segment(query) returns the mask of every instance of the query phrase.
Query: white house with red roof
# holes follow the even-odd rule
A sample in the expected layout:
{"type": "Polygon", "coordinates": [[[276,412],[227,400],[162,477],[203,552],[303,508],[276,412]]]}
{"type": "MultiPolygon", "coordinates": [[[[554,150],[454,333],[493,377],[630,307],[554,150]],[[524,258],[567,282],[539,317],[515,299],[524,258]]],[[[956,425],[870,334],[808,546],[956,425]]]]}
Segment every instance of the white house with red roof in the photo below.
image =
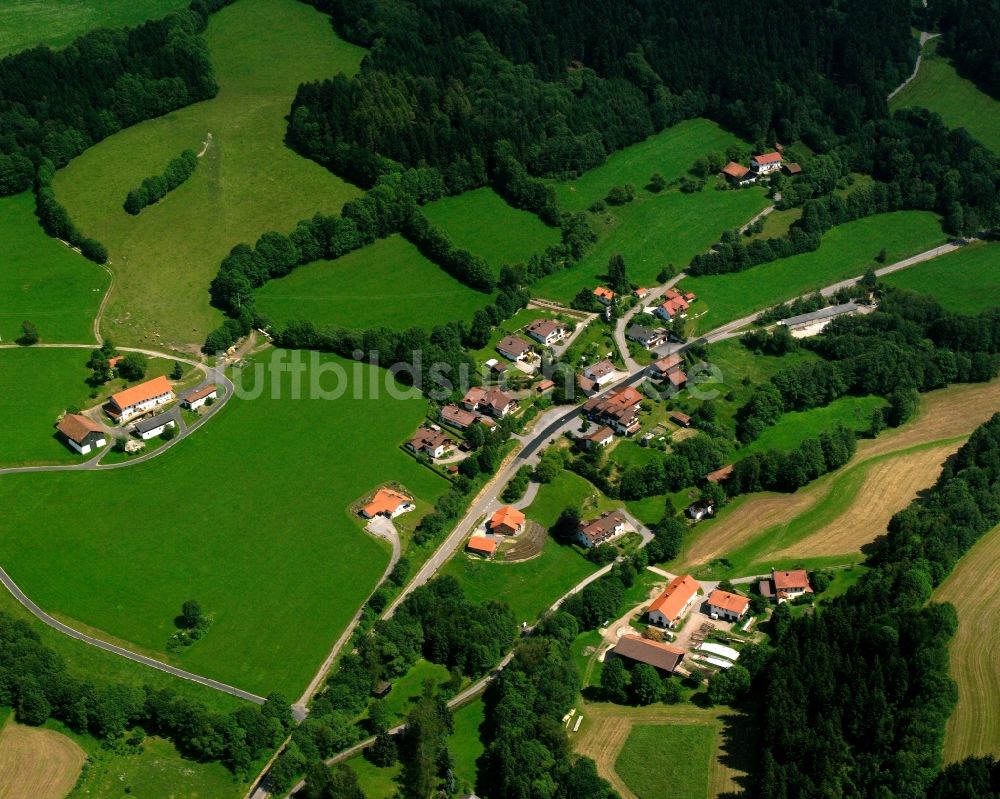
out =
{"type": "Polygon", "coordinates": [[[114,394],[104,408],[108,415],[114,419],[123,422],[145,413],[174,399],[174,394],[166,377],[158,376],[152,379],[114,394]]]}
{"type": "Polygon", "coordinates": [[[725,591],[717,588],[710,593],[707,601],[709,613],[711,617],[733,622],[740,621],[749,609],[749,598],[735,593],[725,591]]]}
{"type": "Polygon", "coordinates": [[[781,169],[782,163],[782,157],[781,153],[775,152],[755,155],[751,158],[750,165],[751,169],[758,175],[764,175],[781,169]]]}

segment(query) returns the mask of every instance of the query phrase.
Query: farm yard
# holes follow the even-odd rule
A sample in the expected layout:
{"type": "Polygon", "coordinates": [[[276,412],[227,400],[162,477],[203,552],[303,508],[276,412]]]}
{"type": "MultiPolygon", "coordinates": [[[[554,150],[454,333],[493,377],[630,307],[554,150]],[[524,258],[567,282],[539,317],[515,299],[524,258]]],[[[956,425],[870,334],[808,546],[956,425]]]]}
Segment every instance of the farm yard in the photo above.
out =
{"type": "Polygon", "coordinates": [[[973,136],[996,153],[1000,154],[1000,102],[977,88],[973,82],[960,76],[947,58],[937,53],[937,40],[932,40],[925,45],[919,71],[915,79],[891,100],[889,109],[894,110],[915,106],[924,107],[938,114],[949,127],[964,128],[973,136]]]}
{"type": "Polygon", "coordinates": [[[441,228],[454,244],[484,258],[498,275],[501,265],[527,261],[532,254],[543,252],[547,247],[559,243],[560,230],[546,225],[534,214],[510,206],[488,186],[462,194],[443,198],[425,205],[422,210],[431,223],[441,228]]]}
{"type": "Polygon", "coordinates": [[[866,269],[880,266],[873,259],[885,247],[887,255],[885,263],[889,264],[944,243],[947,238],[936,215],[923,211],[900,211],[859,219],[833,228],[824,235],[821,247],[816,251],[797,255],[765,264],[737,273],[691,277],[682,281],[679,288],[695,293],[707,307],[707,312],[696,317],[697,331],[702,332],[846,278],[860,276],[866,269]]]}
{"type": "Polygon", "coordinates": [[[331,261],[318,261],[299,267],[286,276],[269,282],[257,292],[257,306],[262,313],[279,323],[305,319],[315,322],[317,326],[336,325],[358,328],[388,327],[401,330],[416,326],[428,328],[451,321],[470,319],[475,311],[489,302],[490,296],[467,287],[443,271],[419,252],[417,248],[398,233],[331,261]]]}
{"type": "Polygon", "coordinates": [[[954,312],[969,315],[979,313],[995,306],[1000,293],[1000,243],[975,242],[959,250],[901,271],[885,276],[882,280],[889,285],[932,296],[944,307],[954,312]]]}
{"type": "Polygon", "coordinates": [[[30,191],[18,195],[0,198],[0,238],[4,243],[4,257],[0,272],[0,342],[9,343],[21,335],[21,323],[26,320],[34,323],[44,343],[88,342],[93,340],[93,321],[111,279],[106,271],[43,232],[34,213],[34,199],[30,191]]]}
{"type": "Polygon", "coordinates": [[[149,19],[161,18],[170,12],[188,6],[188,0],[7,0],[0,7],[0,58],[14,52],[41,44],[57,48],[70,43],[75,37],[94,29],[133,26],[149,19]]]}
{"type": "Polygon", "coordinates": [[[961,558],[953,572],[935,591],[932,599],[937,602],[952,602],[958,613],[958,629],[950,644],[950,674],[958,686],[958,703],[947,725],[944,743],[943,760],[947,763],[974,756],[1000,755],[1000,677],[996,665],[1000,656],[996,620],[997,613],[1000,609],[1000,528],[995,528],[984,536],[961,558]]]}
{"type": "MultiPolygon", "coordinates": [[[[275,689],[296,697],[382,573],[388,557],[384,544],[365,533],[348,508],[356,498],[390,480],[399,481],[424,502],[433,502],[444,490],[446,482],[396,448],[425,416],[424,399],[345,399],[292,399],[289,374],[283,372],[275,400],[262,382],[257,400],[233,399],[205,429],[153,460],[115,471],[13,474],[0,479],[0,503],[9,509],[0,525],[5,569],[41,607],[65,620],[93,627],[161,657],[181,604],[195,596],[213,621],[206,637],[168,659],[185,668],[263,695],[275,689]],[[79,513],[100,497],[102,513],[79,513]]],[[[365,379],[370,369],[332,358],[349,374],[356,367],[365,379]]],[[[321,387],[333,390],[329,375],[321,387]]]]}
{"type": "Polygon", "coordinates": [[[69,738],[55,731],[20,725],[9,719],[0,728],[0,799],[63,799],[75,784],[85,762],[85,753],[69,738]]]}
{"type": "Polygon", "coordinates": [[[285,118],[298,85],[307,80],[356,71],[364,50],[337,39],[328,20],[316,10],[294,0],[243,0],[212,15],[205,36],[213,59],[219,90],[218,97],[130,127],[92,147],[56,175],[55,193],[83,232],[107,246],[116,280],[102,328],[119,344],[154,343],[183,347],[202,340],[222,319],[222,314],[209,306],[208,287],[222,259],[236,243],[252,243],[267,230],[291,231],[297,221],[318,212],[334,213],[361,191],[284,146],[285,118]],[[214,137],[191,179],[134,218],[121,209],[126,193],[148,175],[157,174],[185,148],[200,149],[209,132],[214,137]]]}

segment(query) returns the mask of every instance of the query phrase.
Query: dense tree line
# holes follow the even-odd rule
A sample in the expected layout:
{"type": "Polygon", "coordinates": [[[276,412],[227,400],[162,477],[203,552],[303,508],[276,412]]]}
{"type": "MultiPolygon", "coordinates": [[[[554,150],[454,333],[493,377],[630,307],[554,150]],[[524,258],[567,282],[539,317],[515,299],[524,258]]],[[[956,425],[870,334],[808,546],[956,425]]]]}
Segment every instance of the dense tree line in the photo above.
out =
{"type": "Polygon", "coordinates": [[[983,90],[1000,100],[1000,4],[995,0],[935,0],[923,13],[927,24],[936,24],[943,33],[943,40],[938,48],[955,62],[961,74],[971,79],[983,90]]]}
{"type": "Polygon", "coordinates": [[[61,657],[42,643],[37,633],[25,622],[0,612],[0,705],[13,707],[20,722],[37,726],[50,718],[59,720],[76,732],[89,734],[103,741],[114,741],[123,737],[129,729],[140,725],[145,732],[161,735],[172,740],[184,755],[201,761],[220,761],[244,778],[252,762],[281,742],[292,727],[292,717],[287,701],[278,694],[271,695],[263,706],[247,704],[228,714],[214,712],[197,702],[179,695],[169,688],[136,687],[111,681],[95,682],[78,678],[70,673],[61,657]]]}
{"type": "Polygon", "coordinates": [[[986,797],[996,790],[997,767],[989,761],[973,760],[938,773],[945,723],[956,702],[956,688],[948,676],[948,642],[958,623],[953,606],[928,604],[933,590],[977,539],[1000,522],[1000,414],[975,431],[965,445],[948,460],[941,475],[929,493],[892,518],[886,536],[876,540],[869,564],[874,568],[844,595],[828,602],[819,613],[793,619],[784,604],[776,610],[772,625],[773,657],[762,688],[768,701],[761,703],[761,748],[753,792],[755,796],[818,799],[834,796],[986,797]]]}
{"type": "Polygon", "coordinates": [[[47,159],[43,159],[38,169],[35,185],[36,214],[42,227],[48,235],[62,240],[79,249],[83,256],[101,265],[107,261],[107,250],[101,243],[94,239],[87,237],[76,227],[64,206],[56,199],[52,185],[55,174],[55,166],[47,159]]]}
{"type": "Polygon", "coordinates": [[[136,215],[144,208],[159,201],[169,192],[176,188],[192,176],[197,166],[198,160],[194,150],[186,149],[176,158],[172,159],[162,174],[145,178],[138,188],[130,190],[124,202],[123,207],[126,212],[132,215],[136,215]]]}
{"type": "Polygon", "coordinates": [[[573,705],[580,687],[580,677],[575,668],[571,646],[579,631],[575,618],[566,613],[557,612],[542,620],[534,634],[520,643],[513,659],[486,692],[486,727],[488,739],[480,785],[486,797],[517,797],[521,799],[613,799],[616,795],[609,785],[598,776],[593,761],[588,758],[572,755],[562,717],[573,705]]]}
{"type": "Polygon", "coordinates": [[[495,287],[495,280],[489,264],[480,256],[475,255],[467,250],[455,247],[444,231],[433,225],[420,211],[413,211],[405,221],[402,228],[403,235],[420,250],[423,255],[441,267],[445,272],[466,285],[484,292],[492,292],[495,287]]]}
{"type": "Polygon", "coordinates": [[[1000,347],[1000,308],[974,316],[964,316],[947,311],[932,298],[892,288],[886,288],[875,313],[835,318],[821,335],[803,341],[802,345],[822,356],[822,361],[805,361],[780,371],[767,383],[760,385],[737,413],[737,437],[746,444],[786,413],[824,406],[841,397],[878,395],[890,399],[887,423],[897,425],[906,420],[913,409],[912,392],[924,392],[956,382],[983,382],[997,376],[1000,347]]]}
{"type": "Polygon", "coordinates": [[[232,0],[195,0],[188,8],[132,28],[91,31],[64,48],[55,51],[43,45],[0,59],[0,194],[13,194],[31,187],[34,173],[47,160],[59,169],[96,142],[138,122],[213,96],[217,91],[208,50],[201,36],[210,14],[232,0]]]}

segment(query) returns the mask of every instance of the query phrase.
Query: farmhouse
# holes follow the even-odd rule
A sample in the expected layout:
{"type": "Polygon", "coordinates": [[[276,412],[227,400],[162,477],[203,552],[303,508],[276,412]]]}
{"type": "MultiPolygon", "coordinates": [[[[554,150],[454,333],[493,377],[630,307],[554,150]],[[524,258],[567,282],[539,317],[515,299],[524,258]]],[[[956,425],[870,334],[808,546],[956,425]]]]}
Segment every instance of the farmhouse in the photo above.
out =
{"type": "Polygon", "coordinates": [[[587,548],[591,548],[613,539],[625,531],[626,519],[619,511],[610,511],[593,520],[582,524],[577,534],[578,543],[587,548]]]}
{"type": "Polygon", "coordinates": [[[217,397],[217,388],[213,385],[207,385],[188,394],[181,401],[181,406],[192,410],[196,410],[206,404],[209,399],[215,400],[217,397]]]}
{"type": "Polygon", "coordinates": [[[615,292],[605,287],[597,287],[593,293],[596,300],[607,307],[612,304],[616,296],[615,292]]]}
{"type": "Polygon", "coordinates": [[[489,527],[494,534],[498,534],[511,536],[516,535],[523,530],[525,522],[525,516],[523,513],[512,506],[503,506],[493,513],[491,517],[489,527]]]}
{"type": "Polygon", "coordinates": [[[638,343],[646,349],[652,349],[663,344],[667,341],[668,337],[667,331],[661,328],[651,329],[638,324],[632,324],[626,331],[627,338],[638,343]]]}
{"type": "Polygon", "coordinates": [[[645,639],[637,635],[625,635],[619,638],[612,652],[617,656],[633,661],[647,664],[666,674],[672,674],[684,658],[685,652],[677,647],[645,639]]]}
{"type": "Polygon", "coordinates": [[[413,452],[418,454],[423,453],[432,458],[439,458],[455,444],[443,431],[427,427],[420,427],[414,436],[407,442],[406,447],[413,452]]]}
{"type": "Polygon", "coordinates": [[[774,595],[779,602],[786,599],[790,599],[806,593],[813,593],[806,570],[800,569],[798,570],[780,571],[772,570],[771,582],[774,595]]]}
{"type": "Polygon", "coordinates": [[[487,536],[481,535],[474,535],[469,538],[465,549],[470,553],[478,555],[486,559],[491,559],[497,550],[497,542],[493,539],[487,536]]]}
{"type": "Polygon", "coordinates": [[[664,293],[664,302],[656,308],[655,312],[657,316],[667,321],[679,316],[684,316],[689,308],[689,302],[677,291],[671,289],[664,293]]]}
{"type": "Polygon", "coordinates": [[[104,407],[105,412],[116,421],[127,421],[156,407],[167,403],[174,399],[174,394],[165,376],[159,376],[148,381],[126,389],[113,395],[104,407]]]}
{"type": "Polygon", "coordinates": [[[605,359],[585,368],[583,372],[584,376],[595,382],[598,386],[602,386],[613,380],[615,375],[615,365],[609,360],[605,359]]]}
{"type": "Polygon", "coordinates": [[[478,411],[486,413],[496,418],[502,418],[512,411],[517,405],[517,400],[500,390],[493,388],[471,387],[463,399],[463,406],[469,411],[478,411]]]}
{"type": "Polygon", "coordinates": [[[722,169],[722,173],[728,181],[734,184],[742,186],[751,184],[755,182],[756,176],[749,168],[735,162],[731,161],[722,169]]]}
{"type": "Polygon", "coordinates": [[[566,336],[569,332],[564,324],[551,320],[535,320],[526,329],[527,335],[545,346],[550,346],[557,342],[566,336]]]}
{"type": "Polygon", "coordinates": [[[472,425],[477,419],[476,415],[453,404],[449,404],[441,408],[440,417],[442,421],[459,429],[465,429],[472,425]]]}
{"type": "Polygon", "coordinates": [[[676,577],[671,581],[661,595],[655,599],[648,609],[648,616],[650,623],[669,628],[673,628],[684,616],[696,601],[700,587],[699,583],[690,575],[676,577]]]}
{"type": "Polygon", "coordinates": [[[58,432],[72,449],[83,455],[89,454],[92,450],[102,447],[106,444],[106,437],[102,427],[83,415],[75,414],[66,414],[57,426],[58,432]]]}
{"type": "Polygon", "coordinates": [[[676,354],[671,354],[655,361],[650,365],[649,370],[651,376],[658,379],[664,379],[672,372],[678,370],[682,366],[683,362],[682,358],[676,354]]]}
{"type": "Polygon", "coordinates": [[[751,159],[750,165],[752,170],[759,175],[764,175],[781,169],[782,163],[782,157],[779,152],[755,155],[751,159]]]}
{"type": "Polygon", "coordinates": [[[499,353],[510,360],[515,361],[522,361],[530,358],[534,353],[534,349],[530,343],[516,336],[507,336],[500,341],[496,348],[499,353]]]}
{"type": "Polygon", "coordinates": [[[614,437],[614,433],[608,426],[601,426],[594,431],[581,437],[580,441],[584,442],[584,445],[589,449],[596,447],[604,447],[609,446],[612,442],[614,437]]]}
{"type": "Polygon", "coordinates": [[[176,428],[176,421],[164,414],[139,420],[132,425],[132,431],[143,440],[149,440],[160,435],[168,428],[176,428]]]}
{"type": "Polygon", "coordinates": [[[835,318],[846,315],[852,315],[867,310],[870,306],[862,306],[855,302],[850,302],[826,307],[813,312],[797,315],[779,321],[778,324],[787,327],[794,338],[805,338],[817,335],[831,323],[835,318]]]}
{"type": "Polygon", "coordinates": [[[741,595],[721,590],[716,588],[710,594],[707,601],[710,617],[732,622],[740,621],[749,609],[749,599],[741,595]]]}
{"type": "Polygon", "coordinates": [[[369,519],[379,516],[393,518],[403,513],[413,510],[415,506],[410,497],[401,492],[387,488],[380,488],[375,494],[370,502],[361,509],[361,515],[369,519]]]}
{"type": "Polygon", "coordinates": [[[632,387],[624,387],[607,398],[593,397],[583,404],[583,409],[591,420],[610,427],[621,435],[630,435],[638,430],[640,426],[638,416],[642,395],[632,387]]]}

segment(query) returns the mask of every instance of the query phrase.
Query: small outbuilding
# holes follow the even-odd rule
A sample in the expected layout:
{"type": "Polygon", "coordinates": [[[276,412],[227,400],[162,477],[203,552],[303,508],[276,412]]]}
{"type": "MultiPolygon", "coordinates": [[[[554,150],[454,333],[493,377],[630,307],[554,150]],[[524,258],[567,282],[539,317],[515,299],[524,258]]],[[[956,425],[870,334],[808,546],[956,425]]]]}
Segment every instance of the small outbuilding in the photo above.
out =
{"type": "Polygon", "coordinates": [[[160,435],[167,429],[176,427],[176,421],[170,417],[162,414],[160,415],[142,419],[134,423],[131,430],[142,440],[147,441],[160,435]]]}
{"type": "Polygon", "coordinates": [[[106,437],[102,427],[87,417],[79,414],[67,414],[57,423],[57,429],[60,435],[69,447],[80,454],[85,455],[96,449],[103,447],[106,443],[106,437]]]}
{"type": "Polygon", "coordinates": [[[206,404],[210,399],[214,401],[217,397],[218,392],[216,386],[210,384],[194,391],[185,396],[181,401],[182,407],[192,410],[196,410],[206,404]]]}

